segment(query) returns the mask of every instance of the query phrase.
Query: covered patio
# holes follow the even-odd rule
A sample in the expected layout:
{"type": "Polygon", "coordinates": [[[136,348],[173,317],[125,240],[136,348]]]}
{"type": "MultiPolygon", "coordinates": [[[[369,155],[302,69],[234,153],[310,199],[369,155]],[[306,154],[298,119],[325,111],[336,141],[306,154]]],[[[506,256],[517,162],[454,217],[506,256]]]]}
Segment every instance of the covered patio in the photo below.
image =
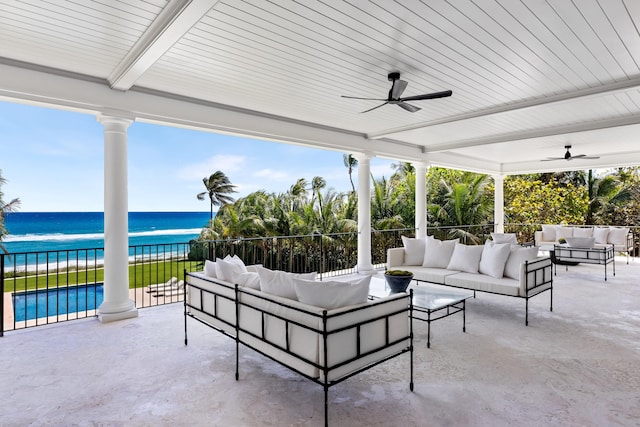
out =
{"type": "MultiPolygon", "coordinates": [[[[242,352],[240,382],[233,379],[233,341],[192,323],[189,347],[183,346],[182,304],[137,310],[130,299],[127,275],[127,128],[136,121],[239,135],[350,153],[358,159],[359,233],[358,267],[364,272],[372,269],[368,239],[369,161],[375,156],[413,163],[420,178],[433,165],[490,174],[496,182],[496,230],[503,226],[501,181],[510,174],[634,166],[640,164],[640,2],[620,0],[568,2],[564,1],[358,2],[334,1],[325,2],[180,0],[51,2],[0,0],[0,100],[78,111],[95,116],[104,126],[105,174],[105,303],[99,310],[103,325],[91,319],[8,333],[0,344],[0,382],[7,409],[0,416],[0,424],[217,425],[322,425],[322,389],[248,350],[242,352]],[[421,110],[411,112],[388,97],[391,71],[408,83],[404,97],[452,89],[452,97],[409,102],[421,110]],[[565,146],[588,157],[545,161],[565,154],[565,146]],[[394,102],[366,113],[360,113],[388,100],[394,102]],[[341,96],[375,98],[379,101],[347,99],[341,96]]],[[[342,383],[330,391],[330,425],[513,425],[636,425],[640,415],[640,318],[638,307],[639,262],[618,260],[616,276],[604,283],[599,266],[585,265],[557,272],[553,313],[544,297],[531,300],[529,327],[524,327],[522,301],[482,293],[468,304],[466,334],[455,316],[434,324],[432,349],[426,349],[426,325],[415,325],[416,390],[409,392],[406,357],[386,363],[342,383]]],[[[418,236],[426,234],[425,192],[423,180],[416,185],[416,227],[418,236]]]]}
{"type": "MultiPolygon", "coordinates": [[[[463,425],[487,426],[506,425],[533,426],[633,426],[640,418],[640,316],[636,305],[640,264],[618,258],[616,276],[604,282],[599,266],[583,265],[558,272],[554,285],[554,311],[549,313],[547,296],[531,300],[530,326],[523,326],[522,300],[482,293],[467,302],[467,333],[461,331],[461,318],[457,315],[433,323],[431,349],[426,348],[426,323],[414,322],[415,391],[408,391],[408,356],[403,356],[380,365],[329,389],[329,419],[332,426],[418,426],[463,425]]],[[[5,367],[0,374],[6,409],[0,417],[2,425],[82,425],[323,426],[322,388],[247,348],[241,348],[240,380],[235,382],[234,341],[196,322],[189,322],[189,346],[184,346],[183,304],[178,303],[140,310],[139,318],[103,324],[90,319],[7,333],[0,346],[0,363],[5,367]]]]}

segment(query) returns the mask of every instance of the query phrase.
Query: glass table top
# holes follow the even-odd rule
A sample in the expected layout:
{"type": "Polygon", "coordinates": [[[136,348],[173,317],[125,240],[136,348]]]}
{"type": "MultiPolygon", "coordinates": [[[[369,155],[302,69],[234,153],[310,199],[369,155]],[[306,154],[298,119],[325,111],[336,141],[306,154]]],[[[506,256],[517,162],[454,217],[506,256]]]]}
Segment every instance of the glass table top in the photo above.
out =
{"type": "MultiPolygon", "coordinates": [[[[413,280],[409,289],[413,289],[413,302],[414,306],[431,310],[436,310],[462,301],[473,296],[472,291],[454,290],[448,290],[426,284],[416,285],[413,280]]],[[[390,291],[384,279],[375,277],[371,280],[369,293],[371,297],[379,298],[389,295],[390,291]]]]}

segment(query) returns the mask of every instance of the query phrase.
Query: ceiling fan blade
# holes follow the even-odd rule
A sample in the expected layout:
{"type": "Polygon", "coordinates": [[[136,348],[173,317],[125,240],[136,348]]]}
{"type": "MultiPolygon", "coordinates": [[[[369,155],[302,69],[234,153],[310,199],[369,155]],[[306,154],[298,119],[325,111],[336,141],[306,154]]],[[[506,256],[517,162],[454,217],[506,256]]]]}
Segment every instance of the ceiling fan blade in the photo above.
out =
{"type": "Polygon", "coordinates": [[[392,87],[389,94],[389,99],[397,99],[399,98],[406,88],[408,84],[406,81],[402,80],[394,80],[392,87]]]}
{"type": "Polygon", "coordinates": [[[585,159],[598,159],[601,157],[599,156],[585,156],[581,158],[585,159]]]}
{"type": "Polygon", "coordinates": [[[341,97],[345,98],[363,100],[370,100],[383,101],[387,101],[387,99],[373,98],[356,97],[352,96],[348,96],[342,95],[341,97]]]}
{"type": "Polygon", "coordinates": [[[381,107],[389,103],[387,102],[389,101],[385,102],[377,106],[367,110],[360,112],[362,113],[366,113],[381,107]]]}
{"type": "Polygon", "coordinates": [[[546,159],[542,159],[541,161],[550,161],[561,160],[565,160],[565,158],[563,157],[550,157],[546,159]]]}
{"type": "Polygon", "coordinates": [[[413,113],[418,111],[422,108],[420,108],[404,102],[397,102],[397,105],[406,110],[413,113]]]}
{"type": "Polygon", "coordinates": [[[452,91],[450,90],[446,90],[448,91],[444,91],[432,93],[413,96],[402,98],[399,100],[403,101],[424,100],[429,99],[433,99],[447,97],[452,95],[452,91]]]}

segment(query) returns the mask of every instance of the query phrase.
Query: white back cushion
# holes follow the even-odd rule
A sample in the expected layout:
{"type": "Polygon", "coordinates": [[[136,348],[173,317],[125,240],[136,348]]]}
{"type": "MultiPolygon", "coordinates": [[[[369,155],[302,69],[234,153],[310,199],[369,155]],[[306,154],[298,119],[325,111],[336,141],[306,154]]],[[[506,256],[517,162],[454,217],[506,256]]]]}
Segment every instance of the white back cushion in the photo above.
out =
{"type": "Polygon", "coordinates": [[[627,236],[629,232],[629,228],[626,227],[622,228],[618,228],[610,227],[609,230],[607,241],[610,244],[625,246],[627,240],[627,236]]]}
{"type": "Polygon", "coordinates": [[[556,229],[556,241],[558,241],[562,238],[566,239],[568,237],[573,237],[573,232],[574,228],[573,227],[563,226],[557,226],[556,229]]]}
{"type": "Polygon", "coordinates": [[[511,250],[504,269],[504,276],[519,280],[520,278],[520,267],[523,262],[536,259],[538,254],[538,248],[534,246],[530,247],[511,246],[511,250]]]}
{"type": "Polygon", "coordinates": [[[479,263],[484,249],[484,245],[465,245],[459,243],[455,245],[454,250],[447,268],[449,270],[461,271],[471,273],[478,273],[479,263]]]}
{"type": "Polygon", "coordinates": [[[491,241],[487,241],[484,246],[481,257],[478,269],[479,273],[488,275],[497,278],[502,278],[504,273],[505,266],[511,250],[511,243],[496,243],[491,241]]]}
{"type": "Polygon", "coordinates": [[[593,227],[575,227],[573,231],[573,237],[593,237],[593,227]]]}
{"type": "Polygon", "coordinates": [[[295,300],[297,299],[294,282],[294,278],[300,278],[310,280],[315,280],[316,276],[316,272],[301,274],[297,274],[276,270],[272,270],[262,267],[256,269],[260,279],[260,290],[267,293],[295,300]]]}
{"type": "Polygon", "coordinates": [[[228,282],[234,283],[238,274],[242,273],[247,272],[246,267],[243,262],[240,258],[234,255],[233,257],[228,255],[223,259],[217,258],[215,263],[216,275],[217,278],[228,282]]]}
{"type": "Polygon", "coordinates": [[[491,233],[492,240],[496,243],[503,244],[501,243],[518,244],[516,234],[514,233],[491,233]]]}
{"type": "Polygon", "coordinates": [[[595,243],[598,244],[606,244],[607,242],[609,232],[609,228],[597,227],[595,227],[593,232],[593,236],[595,239],[595,243]]]}
{"type": "Polygon", "coordinates": [[[347,282],[335,281],[314,281],[297,278],[293,279],[296,294],[299,301],[307,304],[328,309],[333,309],[367,302],[371,277],[369,274],[361,278],[347,282]]]}
{"type": "Polygon", "coordinates": [[[405,253],[404,262],[405,265],[420,265],[423,263],[425,248],[425,239],[411,238],[405,236],[401,236],[404,248],[405,253]]]}
{"type": "Polygon", "coordinates": [[[215,262],[214,262],[210,260],[205,260],[204,274],[209,277],[216,278],[216,269],[215,262]]]}
{"type": "Polygon", "coordinates": [[[238,274],[235,278],[235,282],[239,285],[258,290],[260,289],[260,278],[257,272],[245,272],[238,274]]]}
{"type": "Polygon", "coordinates": [[[548,242],[556,241],[556,231],[555,233],[556,226],[552,225],[542,225],[542,240],[548,242]]]}
{"type": "Polygon", "coordinates": [[[424,267],[443,268],[447,268],[456,244],[458,243],[459,239],[456,239],[443,241],[433,238],[427,238],[425,244],[425,248],[424,257],[422,265],[424,267]]]}

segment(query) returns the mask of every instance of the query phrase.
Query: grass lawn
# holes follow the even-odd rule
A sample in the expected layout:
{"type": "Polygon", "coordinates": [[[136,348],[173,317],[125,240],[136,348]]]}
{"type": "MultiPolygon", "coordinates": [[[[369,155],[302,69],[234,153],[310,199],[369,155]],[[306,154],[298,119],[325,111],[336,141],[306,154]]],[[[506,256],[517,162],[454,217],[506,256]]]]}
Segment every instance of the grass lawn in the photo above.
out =
{"type": "MultiPolygon", "coordinates": [[[[65,271],[54,271],[47,274],[42,272],[30,273],[24,276],[10,277],[4,277],[4,292],[13,292],[17,291],[50,288],[61,286],[92,283],[102,283],[104,279],[104,268],[99,267],[89,269],[65,271]]],[[[182,279],[184,270],[191,271],[203,270],[201,262],[181,260],[138,263],[129,265],[129,288],[136,288],[144,287],[152,284],[168,282],[173,276],[182,279]]]]}

